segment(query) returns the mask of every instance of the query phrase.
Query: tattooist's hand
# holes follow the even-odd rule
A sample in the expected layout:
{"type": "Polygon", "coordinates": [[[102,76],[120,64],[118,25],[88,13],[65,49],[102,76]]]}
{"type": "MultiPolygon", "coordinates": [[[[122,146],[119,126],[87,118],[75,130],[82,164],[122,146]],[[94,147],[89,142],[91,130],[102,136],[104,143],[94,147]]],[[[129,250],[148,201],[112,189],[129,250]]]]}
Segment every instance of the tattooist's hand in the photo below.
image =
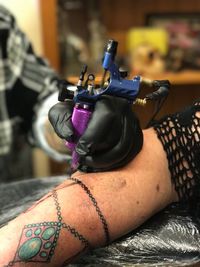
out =
{"type": "MultiPolygon", "coordinates": [[[[143,136],[139,121],[138,119],[132,110],[132,105],[127,100],[122,98],[104,95],[96,104],[93,113],[86,130],[77,143],[76,150],[80,157],[79,166],[79,170],[91,172],[105,171],[120,167],[126,164],[132,160],[142,148],[143,140],[143,136]]],[[[71,118],[74,106],[73,101],[69,100],[69,101],[58,103],[51,108],[49,112],[49,119],[54,129],[58,136],[70,142],[73,141],[74,136],[73,127],[71,123],[71,118]]]]}

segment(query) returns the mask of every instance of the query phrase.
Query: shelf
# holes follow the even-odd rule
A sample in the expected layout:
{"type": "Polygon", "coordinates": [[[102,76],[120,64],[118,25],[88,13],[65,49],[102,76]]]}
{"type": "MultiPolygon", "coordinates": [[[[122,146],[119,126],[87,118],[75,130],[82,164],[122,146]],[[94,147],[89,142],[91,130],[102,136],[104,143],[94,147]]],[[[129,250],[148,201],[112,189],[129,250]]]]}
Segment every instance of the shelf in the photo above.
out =
{"type": "Polygon", "coordinates": [[[177,72],[168,72],[161,74],[160,74],[156,76],[146,77],[145,75],[145,78],[155,79],[160,80],[165,79],[169,80],[171,84],[178,85],[190,85],[194,84],[195,85],[200,84],[200,71],[186,70],[185,71],[177,72]]]}
{"type": "MultiPolygon", "coordinates": [[[[186,70],[185,71],[177,72],[166,72],[162,74],[155,75],[150,77],[144,75],[145,78],[148,78],[158,80],[166,79],[170,81],[172,85],[186,85],[199,84],[200,86],[200,71],[186,70]]],[[[78,76],[71,76],[67,78],[71,82],[76,84],[78,81],[78,76]]],[[[97,83],[101,81],[101,76],[99,76],[97,75],[96,79],[95,79],[97,83]]],[[[132,77],[133,77],[138,74],[133,74],[129,76],[132,77]]]]}

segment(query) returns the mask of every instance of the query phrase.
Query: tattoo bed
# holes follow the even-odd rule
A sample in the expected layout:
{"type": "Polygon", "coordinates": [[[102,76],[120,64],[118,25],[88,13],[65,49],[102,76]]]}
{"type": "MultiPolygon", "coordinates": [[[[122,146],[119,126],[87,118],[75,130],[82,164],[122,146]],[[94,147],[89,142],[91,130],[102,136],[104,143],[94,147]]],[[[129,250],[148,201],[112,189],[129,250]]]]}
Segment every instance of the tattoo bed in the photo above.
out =
{"type": "MultiPolygon", "coordinates": [[[[194,264],[200,262],[200,221],[179,204],[174,204],[169,206],[164,210],[153,217],[135,231],[106,247],[97,249],[81,258],[79,262],[69,265],[74,267],[83,266],[125,266],[144,266],[148,267],[153,266],[182,266],[194,264]]],[[[35,201],[39,199],[56,186],[65,180],[67,176],[47,177],[49,178],[32,179],[14,182],[7,184],[0,184],[0,225],[2,226],[28,208],[35,201]]]]}

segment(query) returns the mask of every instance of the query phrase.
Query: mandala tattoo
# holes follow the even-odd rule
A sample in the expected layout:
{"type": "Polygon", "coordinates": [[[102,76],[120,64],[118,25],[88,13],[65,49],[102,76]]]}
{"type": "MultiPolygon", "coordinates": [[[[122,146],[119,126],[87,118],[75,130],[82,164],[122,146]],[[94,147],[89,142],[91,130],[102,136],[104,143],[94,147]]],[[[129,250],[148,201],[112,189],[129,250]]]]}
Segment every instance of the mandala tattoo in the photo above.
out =
{"type": "MultiPolygon", "coordinates": [[[[82,252],[91,247],[88,240],[82,235],[74,228],[64,222],[63,221],[61,213],[61,208],[58,200],[57,191],[53,189],[52,193],[52,197],[53,197],[57,215],[57,221],[44,222],[25,225],[22,231],[19,243],[18,242],[18,247],[13,260],[8,263],[5,267],[13,266],[16,264],[14,263],[25,262],[46,263],[50,262],[55,250],[60,233],[61,229],[66,230],[69,232],[82,243],[83,247],[82,251],[78,252],[77,255],[78,255],[82,252]]],[[[76,258],[76,255],[72,256],[76,258]]]]}

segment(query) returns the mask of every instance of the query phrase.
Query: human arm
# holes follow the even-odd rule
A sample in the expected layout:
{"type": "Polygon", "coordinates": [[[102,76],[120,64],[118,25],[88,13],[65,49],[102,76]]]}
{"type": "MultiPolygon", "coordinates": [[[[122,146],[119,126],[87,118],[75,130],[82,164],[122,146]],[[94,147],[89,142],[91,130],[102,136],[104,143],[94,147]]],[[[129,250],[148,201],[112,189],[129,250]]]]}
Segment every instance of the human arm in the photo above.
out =
{"type": "MultiPolygon", "coordinates": [[[[70,185],[71,180],[66,180],[66,182],[56,189],[57,195],[54,193],[45,198],[47,200],[41,201],[26,213],[0,230],[1,242],[1,251],[8,257],[4,259],[10,261],[10,267],[17,263],[12,263],[18,249],[20,251],[20,255],[24,257],[23,250],[24,246],[18,245],[20,241],[20,234],[25,224],[29,224],[35,229],[31,224],[39,221],[43,223],[48,216],[48,220],[57,220],[56,211],[59,212],[58,199],[60,204],[64,231],[68,223],[67,229],[72,230],[72,232],[82,240],[81,244],[89,244],[84,240],[89,240],[93,247],[97,247],[105,244],[108,239],[108,228],[111,241],[123,235],[137,227],[154,214],[172,202],[186,199],[180,198],[180,192],[174,174],[171,170],[168,150],[175,159],[172,158],[175,165],[179,162],[179,167],[182,167],[182,171],[176,171],[183,179],[185,171],[188,175],[187,179],[178,181],[182,188],[187,188],[185,192],[184,196],[189,196],[187,203],[191,200],[195,200],[198,195],[198,175],[199,167],[198,163],[199,153],[198,142],[200,137],[199,122],[200,115],[199,100],[190,107],[188,107],[182,112],[171,115],[164,118],[152,128],[143,131],[144,137],[144,143],[141,152],[136,156],[134,160],[124,167],[110,172],[86,174],[80,173],[74,173],[74,186],[70,185]],[[188,170],[188,162],[185,162],[184,153],[192,150],[193,161],[189,163],[194,167],[188,170]],[[82,236],[78,235],[74,230],[75,226],[81,232],[82,236]],[[176,156],[178,151],[182,158],[176,156]],[[12,233],[11,239],[6,238],[12,233]],[[163,133],[163,138],[159,133],[159,131],[163,133]],[[53,209],[48,209],[50,205],[53,209]],[[47,211],[46,215],[43,210],[47,211]],[[176,125],[172,124],[176,121],[176,125]],[[175,146],[178,142],[179,146],[175,146]],[[70,224],[74,229],[70,228],[70,224]]],[[[85,245],[81,247],[72,243],[69,234],[67,238],[63,232],[56,246],[58,252],[53,255],[49,264],[53,266],[60,266],[60,262],[64,262],[66,258],[71,262],[74,255],[77,255],[85,245]],[[68,249],[66,253],[64,253],[66,246],[68,249]],[[70,245],[67,247],[67,241],[70,245]],[[64,248],[62,251],[62,243],[64,248]],[[71,247],[73,252],[69,250],[71,247]]],[[[197,211],[198,201],[196,200],[193,204],[192,209],[197,211]]],[[[34,266],[33,262],[28,262],[27,265],[34,266]]],[[[23,266],[22,262],[15,266],[23,266]]]]}
{"type": "Polygon", "coordinates": [[[0,14],[1,22],[0,20],[1,40],[0,42],[1,46],[1,60],[3,61],[2,76],[1,86],[5,93],[7,105],[7,111],[10,117],[12,118],[17,116],[21,121],[21,127],[23,131],[29,130],[35,113],[35,109],[42,99],[45,99],[48,95],[56,90],[56,86],[58,75],[55,71],[49,64],[47,60],[36,54],[29,39],[23,31],[19,27],[13,14],[1,5],[0,6],[0,14]]]}
{"type": "MultiPolygon", "coordinates": [[[[111,241],[121,236],[135,228],[141,224],[148,218],[171,202],[176,200],[176,194],[171,183],[169,171],[167,165],[167,160],[161,144],[157,138],[153,129],[144,130],[144,144],[142,149],[138,156],[125,167],[111,172],[87,174],[80,173],[76,173],[72,176],[78,179],[88,188],[91,194],[89,198],[87,191],[74,181],[68,180],[61,185],[56,189],[58,198],[58,202],[56,200],[55,194],[51,194],[27,212],[21,215],[0,230],[1,241],[2,239],[0,250],[6,257],[0,261],[1,265],[5,265],[12,261],[16,252],[19,248],[20,237],[23,227],[28,224],[48,222],[57,222],[58,218],[56,214],[56,203],[59,203],[61,210],[62,222],[75,228],[90,243],[92,247],[98,247],[106,244],[106,228],[104,223],[99,219],[102,213],[108,227],[111,241]],[[98,205],[99,209],[94,208],[92,198],[93,196],[98,205]],[[100,209],[100,213],[96,211],[100,209]]],[[[63,226],[55,250],[48,266],[59,266],[66,260],[79,253],[86,246],[79,239],[72,234],[63,226]]],[[[33,262],[29,262],[26,266],[35,266],[33,262]]],[[[14,265],[12,266],[23,266],[22,262],[14,265]]],[[[44,266],[41,262],[39,266],[44,266]]]]}
{"type": "MultiPolygon", "coordinates": [[[[0,142],[0,154],[9,152],[13,142],[13,136],[15,136],[19,133],[26,136],[28,140],[32,145],[37,146],[41,145],[33,129],[38,120],[38,114],[48,100],[58,89],[57,85],[58,75],[54,69],[50,65],[46,59],[36,53],[35,52],[29,39],[24,32],[20,29],[14,16],[7,9],[0,5],[0,59],[2,62],[0,85],[1,89],[1,103],[0,107],[1,119],[0,118],[1,136],[2,142],[0,142]]],[[[49,131],[48,134],[51,144],[56,138],[54,133],[49,131]]],[[[44,123],[49,123],[47,114],[44,123]]],[[[52,104],[57,103],[57,96],[55,99],[52,104]]],[[[61,141],[57,137],[56,144],[61,141]]],[[[64,153],[68,153],[67,148],[64,153]]]]}

